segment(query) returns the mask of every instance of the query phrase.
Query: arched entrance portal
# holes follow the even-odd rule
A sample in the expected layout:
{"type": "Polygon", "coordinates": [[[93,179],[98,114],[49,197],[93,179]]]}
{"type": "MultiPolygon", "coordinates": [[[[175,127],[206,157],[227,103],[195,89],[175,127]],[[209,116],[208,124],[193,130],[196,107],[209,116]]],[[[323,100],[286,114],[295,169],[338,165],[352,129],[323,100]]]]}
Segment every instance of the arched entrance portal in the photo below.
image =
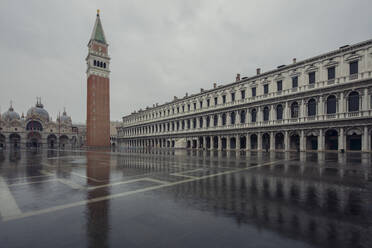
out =
{"type": "Polygon", "coordinates": [[[300,148],[300,138],[298,134],[292,134],[290,137],[290,149],[293,150],[297,150],[297,152],[300,148]]]}
{"type": "Polygon", "coordinates": [[[59,142],[60,148],[64,149],[67,148],[68,144],[68,137],[66,135],[62,135],[61,137],[60,135],[59,142]]]}
{"type": "Polygon", "coordinates": [[[226,149],[227,145],[227,140],[224,136],[223,138],[221,138],[222,147],[220,148],[225,149],[226,149]]]}
{"type": "Polygon", "coordinates": [[[236,138],[235,137],[231,137],[230,140],[230,149],[236,149],[236,138]]]}
{"type": "Polygon", "coordinates": [[[270,148],[270,135],[268,133],[264,133],[262,136],[262,149],[265,150],[269,150],[270,148]]]}
{"type": "Polygon", "coordinates": [[[361,150],[362,142],[362,131],[358,129],[352,129],[347,132],[346,143],[347,141],[347,150],[355,151],[359,151],[361,150]]]}
{"type": "Polygon", "coordinates": [[[306,138],[306,149],[309,150],[317,150],[318,148],[318,142],[317,135],[314,133],[309,133],[306,138]]]}
{"type": "Polygon", "coordinates": [[[250,138],[251,144],[251,145],[250,149],[255,150],[257,150],[257,135],[255,134],[251,134],[250,138]]]}
{"type": "Polygon", "coordinates": [[[246,149],[246,136],[241,136],[240,139],[240,149],[246,149]]]}
{"type": "Polygon", "coordinates": [[[37,148],[41,147],[42,143],[41,145],[41,137],[40,133],[36,132],[30,132],[27,137],[27,141],[26,146],[29,148],[37,148]]]}
{"type": "Polygon", "coordinates": [[[211,139],[208,135],[206,138],[206,148],[209,149],[211,148],[211,139]]]}
{"type": "Polygon", "coordinates": [[[336,130],[332,129],[325,131],[325,149],[328,150],[338,150],[338,132],[336,130]]]}
{"type": "Polygon", "coordinates": [[[187,148],[191,148],[191,141],[189,140],[187,140],[187,148]]]}
{"type": "Polygon", "coordinates": [[[214,149],[218,149],[218,138],[219,137],[215,136],[213,138],[213,147],[214,149]]]}
{"type": "Polygon", "coordinates": [[[48,148],[50,149],[54,149],[56,147],[57,143],[57,138],[54,134],[50,134],[47,139],[48,148]]]}
{"type": "Polygon", "coordinates": [[[4,135],[0,134],[0,149],[5,149],[6,145],[5,147],[6,142],[5,144],[6,140],[6,139],[4,135]]]}
{"type": "Polygon", "coordinates": [[[15,149],[19,149],[20,148],[20,144],[21,138],[19,134],[14,133],[9,136],[10,143],[10,147],[15,149]]]}
{"type": "Polygon", "coordinates": [[[283,150],[284,148],[284,137],[283,133],[277,133],[275,136],[275,149],[278,150],[283,150]]]}

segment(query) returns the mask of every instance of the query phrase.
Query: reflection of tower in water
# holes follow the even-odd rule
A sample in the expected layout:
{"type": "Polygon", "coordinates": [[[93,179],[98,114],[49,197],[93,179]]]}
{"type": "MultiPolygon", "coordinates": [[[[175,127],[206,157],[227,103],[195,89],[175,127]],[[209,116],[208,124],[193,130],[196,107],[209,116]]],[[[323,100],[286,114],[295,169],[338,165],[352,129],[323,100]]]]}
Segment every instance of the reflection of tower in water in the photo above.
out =
{"type": "MultiPolygon", "coordinates": [[[[87,235],[89,247],[108,247],[109,219],[109,200],[105,200],[87,204],[86,208],[87,230],[87,235]]],[[[102,153],[86,152],[87,166],[86,170],[87,182],[88,187],[96,186],[109,183],[110,179],[110,161],[111,157],[110,154],[102,153]]],[[[94,189],[88,191],[87,196],[88,201],[92,199],[109,195],[109,187],[104,187],[100,188],[94,189]]]]}

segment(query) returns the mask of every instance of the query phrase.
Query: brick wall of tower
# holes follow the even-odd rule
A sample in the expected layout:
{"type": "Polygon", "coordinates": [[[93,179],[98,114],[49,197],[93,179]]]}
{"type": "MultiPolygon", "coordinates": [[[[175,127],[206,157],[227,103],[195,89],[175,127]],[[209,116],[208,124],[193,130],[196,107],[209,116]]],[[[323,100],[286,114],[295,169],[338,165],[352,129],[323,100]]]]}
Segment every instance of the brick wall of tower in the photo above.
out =
{"type": "Polygon", "coordinates": [[[109,86],[109,78],[106,78],[95,75],[89,75],[87,82],[87,145],[95,147],[106,147],[110,146],[110,109],[109,86]]]}

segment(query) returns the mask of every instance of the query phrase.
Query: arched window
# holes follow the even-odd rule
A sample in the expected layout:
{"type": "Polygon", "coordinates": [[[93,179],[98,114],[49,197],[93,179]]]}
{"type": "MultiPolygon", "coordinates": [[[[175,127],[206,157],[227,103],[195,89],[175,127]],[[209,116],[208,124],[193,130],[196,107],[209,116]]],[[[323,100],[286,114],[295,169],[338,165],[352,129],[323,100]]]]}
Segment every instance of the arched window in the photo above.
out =
{"type": "Polygon", "coordinates": [[[354,91],[350,93],[348,99],[348,111],[350,112],[355,111],[359,111],[359,93],[355,91],[354,91]]]}
{"type": "Polygon", "coordinates": [[[269,111],[270,113],[269,108],[268,106],[265,106],[263,110],[263,121],[268,121],[269,119],[269,111]]]}
{"type": "Polygon", "coordinates": [[[223,126],[226,125],[226,115],[224,112],[222,115],[222,124],[223,126]]]}
{"type": "Polygon", "coordinates": [[[251,122],[256,122],[257,112],[257,110],[256,109],[252,109],[251,112],[251,122]]]}
{"type": "Polygon", "coordinates": [[[199,127],[202,128],[203,126],[203,117],[200,117],[199,120],[199,127]]]}
{"type": "Polygon", "coordinates": [[[240,123],[245,123],[246,114],[245,110],[241,110],[243,111],[240,111],[240,123]]]}
{"type": "Polygon", "coordinates": [[[195,117],[193,120],[193,128],[196,128],[196,122],[197,122],[195,117]]]}
{"type": "Polygon", "coordinates": [[[103,62],[100,62],[100,66],[102,69],[103,65],[103,62]]]}
{"type": "Polygon", "coordinates": [[[293,102],[291,105],[291,118],[298,118],[299,107],[297,102],[293,102]]]}
{"type": "Polygon", "coordinates": [[[308,102],[308,116],[315,116],[316,114],[316,100],[312,98],[312,100],[311,98],[308,102]]]}
{"type": "Polygon", "coordinates": [[[327,114],[332,114],[336,113],[336,106],[337,102],[336,101],[336,97],[334,95],[330,95],[330,97],[329,95],[326,102],[327,110],[327,114]]]}
{"type": "Polygon", "coordinates": [[[207,116],[206,119],[206,127],[209,127],[210,125],[210,116],[207,116]]]}
{"type": "Polygon", "coordinates": [[[182,120],[182,129],[186,128],[185,127],[185,120],[182,120]]]}
{"type": "Polygon", "coordinates": [[[106,63],[103,63],[103,67],[106,68],[106,63]]]}
{"type": "Polygon", "coordinates": [[[218,115],[214,115],[213,119],[214,125],[215,126],[219,125],[218,124],[218,115]]]}
{"type": "Polygon", "coordinates": [[[36,121],[31,121],[27,124],[26,129],[26,130],[30,130],[41,131],[43,130],[43,128],[40,122],[36,121]]]}
{"type": "Polygon", "coordinates": [[[96,66],[97,62],[98,61],[94,60],[94,66],[96,66]]]}
{"type": "Polygon", "coordinates": [[[277,120],[282,120],[283,118],[283,107],[280,103],[278,106],[277,104],[276,110],[276,114],[277,120]]]}
{"type": "Polygon", "coordinates": [[[188,119],[187,122],[187,128],[190,129],[191,123],[190,119],[188,119]]]}
{"type": "Polygon", "coordinates": [[[231,124],[234,125],[235,123],[235,112],[231,112],[230,114],[231,124]]]}

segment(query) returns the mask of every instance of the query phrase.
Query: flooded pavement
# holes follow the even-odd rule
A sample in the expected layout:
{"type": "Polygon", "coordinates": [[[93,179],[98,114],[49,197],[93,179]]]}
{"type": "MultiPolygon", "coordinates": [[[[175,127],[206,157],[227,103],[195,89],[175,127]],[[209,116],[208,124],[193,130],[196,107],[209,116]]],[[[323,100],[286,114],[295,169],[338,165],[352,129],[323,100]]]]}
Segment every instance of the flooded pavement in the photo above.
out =
{"type": "Polygon", "coordinates": [[[372,195],[371,154],[351,153],[346,154],[324,153],[206,152],[156,150],[150,151],[136,150],[116,152],[84,151],[42,151],[37,152],[25,151],[0,151],[0,247],[221,247],[372,247],[372,195]]]}

